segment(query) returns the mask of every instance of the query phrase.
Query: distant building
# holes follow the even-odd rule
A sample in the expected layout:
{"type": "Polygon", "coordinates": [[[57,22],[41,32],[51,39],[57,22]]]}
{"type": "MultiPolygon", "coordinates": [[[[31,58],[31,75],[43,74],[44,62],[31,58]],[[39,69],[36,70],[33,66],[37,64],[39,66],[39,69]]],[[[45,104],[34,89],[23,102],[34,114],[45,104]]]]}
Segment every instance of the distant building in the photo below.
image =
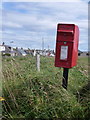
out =
{"type": "Polygon", "coordinates": [[[1,45],[0,46],[0,52],[5,51],[5,46],[1,45]]]}
{"type": "Polygon", "coordinates": [[[16,48],[17,56],[26,56],[27,55],[25,51],[24,52],[23,48],[16,48]]]}
{"type": "Polygon", "coordinates": [[[16,52],[17,51],[13,50],[13,48],[7,45],[3,44],[1,45],[0,46],[0,52],[1,52],[3,56],[16,56],[16,52]]]}
{"type": "Polygon", "coordinates": [[[36,50],[34,50],[33,55],[34,56],[36,56],[36,52],[37,54],[36,50]]]}
{"type": "Polygon", "coordinates": [[[90,52],[82,51],[78,50],[78,56],[89,56],[90,54],[90,52]]]}

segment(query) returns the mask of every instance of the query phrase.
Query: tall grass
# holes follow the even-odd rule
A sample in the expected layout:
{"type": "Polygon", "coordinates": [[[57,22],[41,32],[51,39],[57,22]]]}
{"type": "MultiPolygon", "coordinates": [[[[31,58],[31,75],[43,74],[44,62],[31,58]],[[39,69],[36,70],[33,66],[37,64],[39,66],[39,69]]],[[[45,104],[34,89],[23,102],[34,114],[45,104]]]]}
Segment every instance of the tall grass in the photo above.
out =
{"type": "Polygon", "coordinates": [[[3,95],[5,99],[3,103],[3,114],[4,118],[21,118],[28,119],[26,118],[33,119],[37,119],[35,118],[42,119],[53,119],[68,120],[79,119],[83,120],[87,118],[87,120],[89,120],[89,115],[88,113],[90,109],[89,104],[90,104],[90,100],[89,91],[83,93],[82,90],[84,86],[88,84],[88,76],[87,78],[88,71],[87,64],[86,60],[82,65],[81,63],[82,59],[79,59],[78,64],[77,66],[69,70],[69,81],[68,88],[67,92],[61,85],[62,79],[62,70],[63,69],[54,67],[54,58],[50,57],[41,57],[41,71],[37,73],[36,69],[35,58],[30,56],[26,56],[28,57],[21,57],[11,58],[13,57],[5,58],[3,60],[3,95]]]}

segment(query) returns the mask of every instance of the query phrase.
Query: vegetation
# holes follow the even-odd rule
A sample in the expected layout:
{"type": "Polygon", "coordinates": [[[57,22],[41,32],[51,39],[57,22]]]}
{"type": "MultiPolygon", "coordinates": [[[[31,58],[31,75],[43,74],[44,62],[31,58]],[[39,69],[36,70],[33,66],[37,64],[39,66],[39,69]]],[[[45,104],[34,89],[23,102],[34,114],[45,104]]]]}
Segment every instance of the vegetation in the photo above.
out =
{"type": "Polygon", "coordinates": [[[69,70],[69,75],[68,88],[66,91],[62,86],[62,75],[63,69],[54,67],[54,58],[52,57],[41,57],[41,71],[39,72],[36,71],[35,57],[28,56],[26,57],[12,57],[4,58],[2,64],[3,62],[3,70],[2,68],[3,74],[3,96],[5,99],[5,101],[3,101],[3,114],[4,118],[21,118],[28,119],[26,118],[33,119],[37,119],[35,118],[42,119],[57,119],[55,118],[62,120],[79,120],[77,119],[84,120],[89,120],[90,102],[90,89],[89,87],[90,83],[88,79],[88,60],[87,58],[79,57],[77,66],[69,70]]]}
{"type": "Polygon", "coordinates": [[[6,54],[2,54],[2,56],[11,56],[11,54],[9,53],[4,53],[6,54]]]}

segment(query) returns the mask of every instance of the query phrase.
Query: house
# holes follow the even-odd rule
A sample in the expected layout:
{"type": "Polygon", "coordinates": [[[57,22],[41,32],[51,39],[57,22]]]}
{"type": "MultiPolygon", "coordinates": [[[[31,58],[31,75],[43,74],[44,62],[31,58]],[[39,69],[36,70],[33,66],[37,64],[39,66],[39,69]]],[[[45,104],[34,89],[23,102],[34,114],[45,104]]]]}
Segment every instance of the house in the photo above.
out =
{"type": "Polygon", "coordinates": [[[17,56],[26,56],[27,55],[25,51],[24,52],[23,48],[16,48],[17,56]]]}
{"type": "Polygon", "coordinates": [[[27,54],[31,54],[31,50],[29,48],[24,50],[26,53],[27,54]]]}
{"type": "Polygon", "coordinates": [[[17,54],[15,50],[12,50],[14,49],[10,46],[3,44],[1,45],[0,46],[0,52],[1,52],[3,56],[16,56],[16,54],[17,54]]]}
{"type": "Polygon", "coordinates": [[[34,50],[33,55],[34,56],[36,56],[37,53],[36,50],[34,50]]]}
{"type": "Polygon", "coordinates": [[[0,46],[0,52],[5,51],[5,46],[1,45],[0,46]]]}

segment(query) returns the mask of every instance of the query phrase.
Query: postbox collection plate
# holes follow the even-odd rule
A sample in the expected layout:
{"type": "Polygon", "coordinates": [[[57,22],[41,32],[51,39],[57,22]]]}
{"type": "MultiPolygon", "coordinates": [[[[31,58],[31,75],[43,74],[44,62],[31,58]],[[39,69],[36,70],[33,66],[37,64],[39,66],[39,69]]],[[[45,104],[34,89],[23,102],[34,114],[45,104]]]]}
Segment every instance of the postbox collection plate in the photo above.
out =
{"type": "Polygon", "coordinates": [[[63,60],[67,60],[68,54],[68,46],[61,46],[61,50],[60,59],[63,60]]]}

